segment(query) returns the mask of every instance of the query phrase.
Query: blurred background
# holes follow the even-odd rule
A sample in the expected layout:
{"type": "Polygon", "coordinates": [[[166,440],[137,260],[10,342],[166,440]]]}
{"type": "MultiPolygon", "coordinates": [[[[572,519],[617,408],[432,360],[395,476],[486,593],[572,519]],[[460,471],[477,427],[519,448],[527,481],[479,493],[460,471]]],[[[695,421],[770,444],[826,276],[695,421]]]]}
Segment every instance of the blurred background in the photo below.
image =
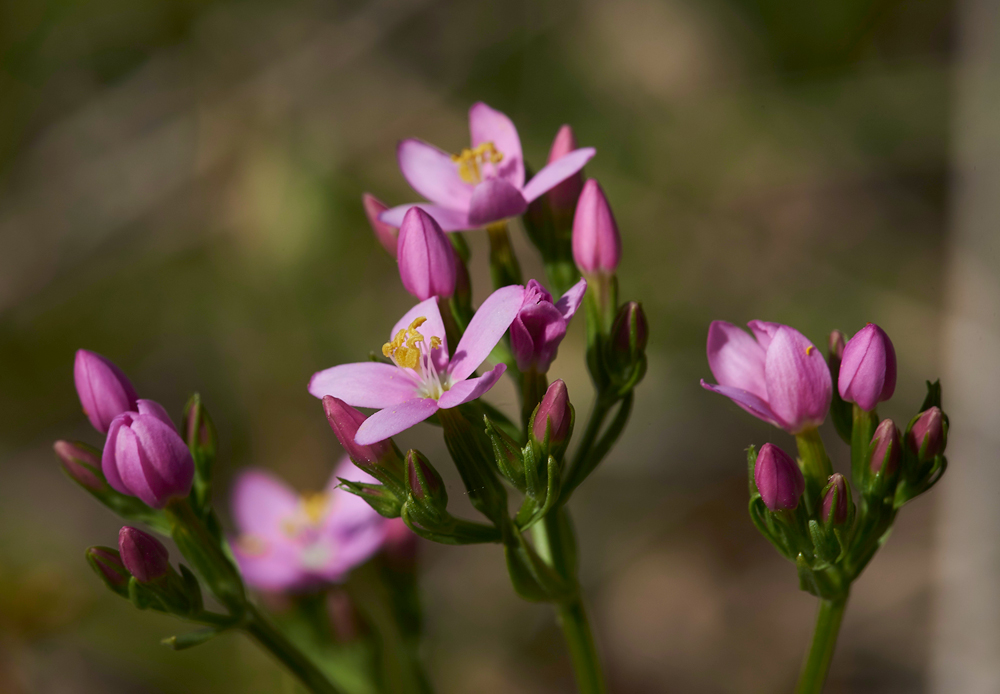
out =
{"type": "MultiPolygon", "coordinates": [[[[318,404],[304,389],[312,372],[376,350],[412,299],[367,227],[359,196],[369,190],[391,205],[416,199],[395,167],[396,140],[415,135],[455,152],[468,142],[466,108],[480,99],[512,116],[536,170],[561,123],[599,152],[586,171],[604,185],[622,230],[621,297],[642,300],[651,321],[650,366],[624,441],[573,498],[585,588],[613,692],[741,693],[790,691],[813,625],[815,598],[798,591],[796,573],[753,528],[746,513],[745,446],[772,441],[792,451],[794,440],[699,387],[708,322],[759,318],[793,324],[821,346],[832,328],[852,333],[871,320],[888,330],[900,359],[899,387],[881,414],[906,422],[922,402],[925,379],[944,377],[944,405],[952,418],[951,467],[942,484],[901,512],[891,540],[854,588],[828,692],[994,692],[1000,690],[1000,504],[995,504],[1000,276],[997,146],[998,16],[993,4],[944,0],[615,0],[398,0],[323,2],[316,0],[0,0],[0,691],[18,694],[292,692],[279,668],[241,636],[227,636],[185,653],[170,652],[158,640],[185,628],[165,617],[136,611],[102,587],[82,561],[85,546],[115,543],[117,519],[62,476],[50,447],[56,437],[100,443],[81,412],[72,383],[72,354],[81,346],[107,355],[130,375],[139,392],[178,413],[191,392],[200,390],[221,434],[218,504],[225,515],[229,480],[244,465],[271,467],[302,489],[320,488],[341,453],[318,404]]],[[[572,692],[568,660],[550,608],[521,602],[510,588],[498,546],[449,547],[421,544],[422,593],[427,614],[426,660],[440,694],[572,692]]],[[[565,378],[579,413],[590,398],[580,321],[564,343],[552,376],[565,378]]],[[[471,512],[435,429],[423,426],[396,439],[439,462],[459,512],[471,512]]],[[[488,292],[486,235],[470,234],[477,298],[488,292]]],[[[841,470],[848,452],[827,424],[823,436],[841,470]]],[[[523,266],[540,276],[540,265],[517,230],[523,266]]],[[[513,412],[515,393],[506,384],[489,399],[513,412]]]]}

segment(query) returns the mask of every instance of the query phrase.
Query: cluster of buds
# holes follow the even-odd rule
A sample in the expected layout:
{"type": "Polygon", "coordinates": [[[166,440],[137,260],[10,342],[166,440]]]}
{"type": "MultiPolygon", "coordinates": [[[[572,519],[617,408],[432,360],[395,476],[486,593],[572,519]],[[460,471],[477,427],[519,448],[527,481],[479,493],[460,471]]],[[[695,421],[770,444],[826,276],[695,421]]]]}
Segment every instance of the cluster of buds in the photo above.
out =
{"type": "Polygon", "coordinates": [[[903,433],[891,419],[880,420],[875,407],[893,396],[897,376],[896,355],[891,340],[879,326],[870,323],[849,340],[837,330],[831,335],[826,363],[809,340],[790,327],[753,320],[750,325],[754,338],[729,323],[713,322],[708,339],[709,365],[719,384],[703,386],[728,397],[750,413],[795,435],[800,453],[798,462],[773,443],[748,450],[751,518],[763,535],[797,566],[802,588],[826,599],[842,598],[874,555],[900,507],[939,480],[947,464],[943,455],[947,434],[947,419],[940,407],[940,385],[928,383],[928,398],[903,433]],[[851,479],[833,471],[817,429],[830,410],[839,433],[852,449],[851,479]]]}

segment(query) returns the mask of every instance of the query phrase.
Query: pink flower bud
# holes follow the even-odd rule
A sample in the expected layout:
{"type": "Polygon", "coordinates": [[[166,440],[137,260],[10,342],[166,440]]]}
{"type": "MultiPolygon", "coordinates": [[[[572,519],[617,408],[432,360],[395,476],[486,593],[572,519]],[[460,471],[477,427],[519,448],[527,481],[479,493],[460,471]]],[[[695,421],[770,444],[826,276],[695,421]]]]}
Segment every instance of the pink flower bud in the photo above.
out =
{"type": "Polygon", "coordinates": [[[631,300],[620,308],[615,318],[611,332],[611,344],[614,355],[622,364],[634,364],[645,351],[648,340],[648,326],[646,317],[640,303],[631,300]]]}
{"type": "Polygon", "coordinates": [[[855,403],[865,411],[873,411],[879,402],[888,400],[893,394],[895,388],[897,372],[896,357],[892,342],[883,330],[873,323],[869,323],[850,339],[844,348],[838,383],[840,395],[845,401],[855,403]]]}
{"type": "Polygon", "coordinates": [[[190,491],[194,474],[194,462],[189,450],[171,422],[164,422],[162,407],[141,406],[146,412],[126,412],[115,418],[110,426],[102,457],[102,470],[111,487],[124,494],[135,496],[153,508],[163,508],[170,499],[186,497],[190,491]]]}
{"type": "Polygon", "coordinates": [[[941,409],[935,406],[921,413],[911,428],[908,437],[908,444],[911,450],[920,457],[922,461],[930,460],[944,452],[946,444],[946,438],[943,413],[941,409]],[[925,449],[921,456],[921,448],[925,449]]]}
{"type": "Polygon", "coordinates": [[[757,456],[754,469],[754,482],[767,508],[772,511],[789,510],[796,508],[805,489],[805,481],[803,475],[796,462],[780,448],[767,442],[761,448],[757,456]]]}
{"type": "Polygon", "coordinates": [[[824,494],[821,515],[824,522],[829,522],[835,525],[842,525],[848,519],[850,498],[846,480],[840,473],[836,473],[830,477],[824,494]]]}
{"type": "Polygon", "coordinates": [[[108,547],[90,547],[86,552],[86,558],[89,564],[109,588],[122,595],[127,595],[127,586],[131,575],[122,562],[119,552],[108,547]]]}
{"type": "Polygon", "coordinates": [[[99,470],[101,466],[100,455],[81,444],[64,441],[57,441],[53,447],[62,464],[63,468],[70,477],[84,488],[93,491],[99,491],[105,488],[105,484],[87,465],[99,470]]]}
{"type": "Polygon", "coordinates": [[[442,510],[447,504],[447,494],[444,483],[440,475],[423,455],[416,450],[410,449],[406,455],[406,463],[408,492],[419,501],[428,500],[432,503],[439,505],[442,510]]]}
{"type": "Polygon", "coordinates": [[[547,372],[558,351],[558,347],[565,335],[568,324],[582,301],[587,287],[586,280],[581,280],[555,304],[551,295],[536,281],[531,279],[526,286],[522,306],[510,328],[510,342],[518,367],[522,371],[533,369],[540,373],[547,372]]]}
{"type": "Polygon", "coordinates": [[[577,266],[583,275],[614,275],[619,263],[621,254],[621,240],[613,214],[600,185],[592,178],[585,183],[578,201],[573,223],[572,242],[573,257],[577,266]]]}
{"type": "Polygon", "coordinates": [[[119,549],[122,562],[129,572],[136,578],[139,583],[148,583],[166,575],[170,570],[168,550],[160,541],[151,535],[133,527],[126,526],[121,528],[119,535],[119,549]]]}
{"type": "Polygon", "coordinates": [[[392,446],[388,439],[369,445],[362,445],[355,443],[355,436],[362,423],[367,419],[365,415],[338,398],[331,396],[325,396],[322,400],[324,409],[329,423],[340,443],[354,463],[362,467],[374,466],[387,457],[393,454],[392,446]]]}
{"type": "Polygon", "coordinates": [[[572,417],[568,395],[568,391],[564,382],[560,379],[550,384],[534,415],[533,436],[539,441],[544,441],[547,426],[550,426],[549,437],[549,444],[557,444],[563,442],[567,438],[572,417]]]}
{"type": "MultiPolygon", "coordinates": [[[[570,215],[574,210],[584,185],[582,171],[578,171],[554,187],[546,194],[551,208],[556,215],[570,215]]],[[[559,130],[552,144],[547,163],[551,164],[578,149],[572,128],[568,125],[563,125],[559,130]]]]}
{"type": "Polygon", "coordinates": [[[379,216],[388,209],[386,205],[369,193],[364,193],[362,197],[363,206],[368,220],[376,239],[385,250],[395,259],[397,252],[397,240],[400,231],[396,228],[381,221],[379,216]]]}
{"type": "Polygon", "coordinates": [[[74,379],[77,392],[83,409],[94,428],[103,433],[107,433],[112,420],[123,412],[135,410],[137,395],[130,381],[110,360],[89,350],[77,350],[74,366],[74,379]]]}
{"type": "Polygon", "coordinates": [[[449,297],[454,293],[456,281],[454,254],[453,248],[438,223],[420,208],[414,207],[407,212],[400,227],[397,248],[397,260],[402,282],[407,291],[423,301],[435,296],[449,297]]]}
{"type": "Polygon", "coordinates": [[[886,475],[891,475],[898,469],[901,456],[901,438],[899,430],[891,419],[885,419],[880,422],[870,443],[870,469],[874,474],[884,469],[886,475]]]}

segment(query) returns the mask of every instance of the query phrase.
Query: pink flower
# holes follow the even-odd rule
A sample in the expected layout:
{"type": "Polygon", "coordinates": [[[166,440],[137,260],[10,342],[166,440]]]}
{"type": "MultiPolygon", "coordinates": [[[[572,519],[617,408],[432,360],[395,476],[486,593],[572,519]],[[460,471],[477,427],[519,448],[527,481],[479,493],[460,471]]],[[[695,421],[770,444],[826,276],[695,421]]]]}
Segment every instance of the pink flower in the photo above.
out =
{"type": "Polygon", "coordinates": [[[351,569],[367,560],[379,550],[386,537],[386,522],[362,499],[339,488],[339,477],[372,484],[374,479],[359,470],[346,457],[339,465],[322,493],[300,496],[273,474],[259,469],[247,469],[237,478],[232,495],[232,510],[238,534],[232,544],[233,552],[246,584],[267,591],[294,591],[342,581],[351,569]]]}
{"type": "Polygon", "coordinates": [[[490,389],[499,379],[506,367],[500,363],[483,376],[470,378],[500,340],[520,310],[525,290],[520,284],[499,288],[485,300],[471,320],[453,355],[449,356],[447,340],[436,297],[431,297],[411,309],[396,324],[381,352],[393,362],[365,362],[341,365],[313,374],[308,391],[316,397],[333,396],[354,407],[375,408],[379,410],[361,424],[355,436],[355,443],[367,446],[391,437],[430,417],[440,409],[449,409],[478,398],[490,389]]]}
{"type": "MultiPolygon", "coordinates": [[[[593,148],[576,149],[545,166],[526,184],[521,144],[516,128],[507,116],[479,101],[471,107],[469,113],[471,148],[457,155],[452,155],[417,139],[407,139],[399,144],[397,155],[401,171],[412,187],[431,202],[416,204],[435,218],[445,231],[467,230],[522,214],[529,203],[580,171],[596,152],[593,148]]],[[[399,228],[407,210],[415,205],[407,204],[387,210],[380,217],[383,222],[399,228]]]]}
{"type": "Polygon", "coordinates": [[[523,304],[511,327],[511,347],[520,370],[524,371],[533,368],[542,373],[547,372],[558,351],[558,347],[565,335],[568,324],[578,308],[586,292],[587,284],[583,278],[561,297],[558,302],[553,303],[551,295],[536,281],[531,279],[525,288],[523,304]]]}
{"type": "Polygon", "coordinates": [[[825,418],[832,397],[832,382],[828,367],[822,355],[806,337],[789,326],[756,320],[749,323],[754,338],[733,324],[714,320],[709,329],[707,351],[710,368],[719,385],[714,385],[701,380],[702,387],[728,397],[752,415],[795,434],[820,425],[825,418]]]}

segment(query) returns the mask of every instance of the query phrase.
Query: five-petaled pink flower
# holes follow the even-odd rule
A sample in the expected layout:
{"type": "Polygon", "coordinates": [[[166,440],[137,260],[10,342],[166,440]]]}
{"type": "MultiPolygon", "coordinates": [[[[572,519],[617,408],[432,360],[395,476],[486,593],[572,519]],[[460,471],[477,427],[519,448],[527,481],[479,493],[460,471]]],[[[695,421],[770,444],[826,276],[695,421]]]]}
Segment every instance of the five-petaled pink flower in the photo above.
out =
{"type": "Polygon", "coordinates": [[[309,384],[309,392],[316,397],[333,396],[354,407],[375,408],[379,410],[364,421],[355,435],[355,443],[369,445],[393,436],[428,418],[440,409],[449,409],[478,398],[490,389],[507,368],[501,363],[482,376],[471,378],[509,328],[523,303],[524,286],[512,285],[498,289],[485,300],[471,320],[453,355],[449,354],[445,332],[436,297],[431,297],[412,308],[395,325],[382,351],[393,363],[367,362],[340,365],[315,373],[309,384]]]}
{"type": "MultiPolygon", "coordinates": [[[[431,202],[416,204],[433,216],[446,232],[473,229],[524,213],[529,203],[580,171],[596,152],[593,148],[576,149],[546,165],[525,184],[525,170],[520,140],[516,128],[507,116],[479,101],[469,109],[471,147],[454,156],[418,139],[406,139],[398,145],[397,155],[402,174],[414,189],[431,202]]],[[[407,204],[383,212],[380,218],[383,222],[399,227],[407,210],[415,205],[407,204]]]]}
{"type": "Polygon", "coordinates": [[[808,339],[796,330],[784,325],[755,320],[748,324],[753,332],[754,338],[735,325],[722,321],[714,321],[710,326],[707,344],[708,364],[719,385],[714,385],[701,380],[702,387],[728,397],[748,412],[793,434],[818,426],[823,422],[829,409],[832,393],[832,381],[828,367],[822,355],[808,339]]]}
{"type": "Polygon", "coordinates": [[[381,517],[362,499],[340,488],[338,477],[373,484],[375,480],[355,467],[346,457],[338,466],[323,492],[301,496],[269,471],[252,468],[241,473],[234,486],[232,498],[233,514],[238,533],[232,544],[233,553],[246,583],[260,590],[273,591],[298,591],[329,583],[341,582],[350,570],[375,554],[386,540],[389,521],[381,517]]]}

